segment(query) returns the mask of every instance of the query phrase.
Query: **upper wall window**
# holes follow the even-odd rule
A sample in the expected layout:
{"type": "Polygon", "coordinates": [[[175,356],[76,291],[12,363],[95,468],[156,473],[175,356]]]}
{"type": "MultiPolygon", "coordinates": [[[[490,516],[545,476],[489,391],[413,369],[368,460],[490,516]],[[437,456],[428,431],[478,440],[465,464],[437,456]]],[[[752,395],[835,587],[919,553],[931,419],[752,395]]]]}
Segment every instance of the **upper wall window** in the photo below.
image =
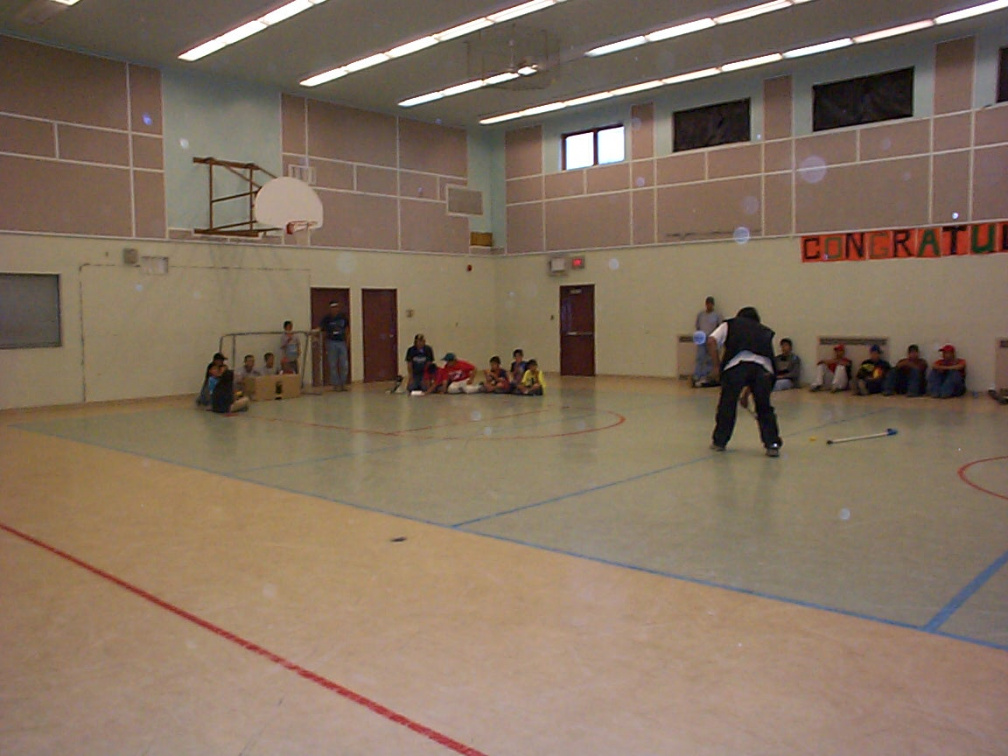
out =
{"type": "Polygon", "coordinates": [[[568,170],[618,162],[625,160],[625,130],[622,124],[563,135],[562,140],[563,147],[562,154],[562,170],[568,170]]]}
{"type": "Polygon", "coordinates": [[[682,151],[739,142],[750,141],[750,99],[746,99],[675,112],[673,116],[674,140],[674,151],[682,151]]]}
{"type": "Polygon", "coordinates": [[[997,102],[1004,102],[1008,101],[1008,48],[1001,48],[1000,53],[998,76],[998,81],[997,102]]]}
{"type": "Polygon", "coordinates": [[[895,71],[813,86],[813,131],[819,131],[913,116],[913,98],[914,68],[908,68],[895,71]]]}

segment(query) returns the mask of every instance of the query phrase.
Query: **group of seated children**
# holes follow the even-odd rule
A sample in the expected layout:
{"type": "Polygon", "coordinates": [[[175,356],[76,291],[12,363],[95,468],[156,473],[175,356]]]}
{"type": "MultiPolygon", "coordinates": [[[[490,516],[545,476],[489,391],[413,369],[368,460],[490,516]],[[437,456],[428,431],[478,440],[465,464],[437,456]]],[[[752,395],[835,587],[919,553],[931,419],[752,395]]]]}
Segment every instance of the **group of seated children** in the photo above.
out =
{"type": "Polygon", "coordinates": [[[850,387],[855,395],[881,394],[888,396],[895,394],[905,394],[909,397],[920,397],[925,390],[930,397],[945,398],[960,396],[965,393],[966,361],[957,357],[953,344],[945,344],[941,349],[941,357],[928,368],[928,364],[920,355],[918,344],[912,344],[908,347],[906,356],[893,365],[882,358],[880,345],[871,345],[867,359],[862,362],[852,379],[851,375],[852,363],[846,356],[844,344],[836,344],[833,359],[822,360],[817,364],[815,377],[810,387],[813,392],[821,390],[828,384],[832,392],[843,391],[850,387]]]}
{"type": "Polygon", "coordinates": [[[218,413],[232,413],[248,410],[249,400],[235,386],[235,373],[226,365],[226,357],[220,352],[214,354],[212,360],[206,368],[204,381],[197,399],[197,404],[211,411],[218,413]]]}
{"type": "Polygon", "coordinates": [[[521,349],[514,350],[510,371],[504,371],[499,356],[493,356],[481,382],[476,382],[476,367],[472,363],[459,359],[455,353],[449,351],[443,358],[444,366],[437,366],[432,348],[427,344],[423,334],[416,334],[413,345],[407,350],[406,357],[408,372],[407,392],[413,395],[425,395],[435,393],[480,393],[536,395],[540,396],[544,394],[545,380],[535,359],[525,360],[521,349]]]}

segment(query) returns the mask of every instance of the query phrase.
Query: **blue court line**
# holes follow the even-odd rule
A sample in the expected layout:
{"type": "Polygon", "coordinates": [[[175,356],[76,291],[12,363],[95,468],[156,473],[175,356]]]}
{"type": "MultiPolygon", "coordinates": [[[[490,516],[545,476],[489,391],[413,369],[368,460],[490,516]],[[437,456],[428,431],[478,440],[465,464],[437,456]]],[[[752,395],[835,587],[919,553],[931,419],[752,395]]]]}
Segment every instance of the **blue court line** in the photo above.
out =
{"type": "Polygon", "coordinates": [[[994,575],[1008,563],[1008,550],[981,572],[941,609],[927,624],[924,628],[930,631],[937,631],[960,608],[991,579],[994,575]]]}
{"type": "Polygon", "coordinates": [[[543,500],[492,513],[468,520],[449,525],[452,528],[461,528],[469,525],[504,516],[529,509],[588,494],[641,479],[714,458],[714,452],[707,455],[624,478],[600,484],[590,488],[573,491],[543,500]]]}

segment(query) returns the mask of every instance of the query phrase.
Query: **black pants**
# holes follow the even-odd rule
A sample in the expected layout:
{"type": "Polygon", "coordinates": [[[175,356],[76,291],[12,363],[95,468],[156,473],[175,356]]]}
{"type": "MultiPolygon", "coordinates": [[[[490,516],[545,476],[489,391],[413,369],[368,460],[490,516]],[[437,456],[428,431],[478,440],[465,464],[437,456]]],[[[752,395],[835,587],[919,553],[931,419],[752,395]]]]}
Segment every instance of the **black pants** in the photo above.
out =
{"type": "Polygon", "coordinates": [[[770,402],[770,395],[775,377],[756,362],[742,362],[721,373],[721,390],[716,417],[716,425],[713,435],[713,443],[718,446],[726,446],[732,435],[735,426],[738,402],[743,387],[747,386],[751,389],[758,421],[761,441],[765,447],[782,444],[775,412],[770,402]]]}

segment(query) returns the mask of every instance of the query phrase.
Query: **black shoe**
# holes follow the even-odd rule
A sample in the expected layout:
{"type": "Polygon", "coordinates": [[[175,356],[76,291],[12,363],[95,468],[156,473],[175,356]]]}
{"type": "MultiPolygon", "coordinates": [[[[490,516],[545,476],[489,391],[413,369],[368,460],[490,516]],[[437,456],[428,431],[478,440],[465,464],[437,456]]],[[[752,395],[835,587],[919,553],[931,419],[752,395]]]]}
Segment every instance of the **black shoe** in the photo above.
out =
{"type": "Polygon", "coordinates": [[[715,451],[722,452],[726,451],[726,447],[712,442],[710,446],[710,449],[715,451]]]}
{"type": "Polygon", "coordinates": [[[780,456],[780,444],[772,444],[766,448],[766,456],[775,458],[780,456]]]}

